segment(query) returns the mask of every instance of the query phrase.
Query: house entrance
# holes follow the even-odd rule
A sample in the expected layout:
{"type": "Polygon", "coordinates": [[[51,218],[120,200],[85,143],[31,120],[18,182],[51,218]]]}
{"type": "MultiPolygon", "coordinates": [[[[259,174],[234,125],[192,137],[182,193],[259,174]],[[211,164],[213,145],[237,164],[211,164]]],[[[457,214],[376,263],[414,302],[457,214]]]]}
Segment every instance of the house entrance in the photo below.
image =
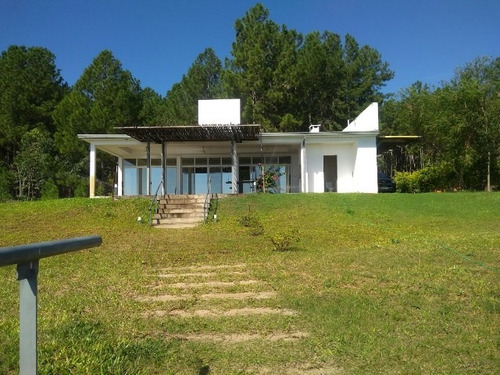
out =
{"type": "Polygon", "coordinates": [[[240,166],[239,169],[239,181],[240,179],[239,188],[239,194],[244,193],[242,194],[253,192],[254,190],[254,186],[255,174],[253,170],[254,169],[249,166],[240,166]]]}
{"type": "Polygon", "coordinates": [[[324,155],[323,160],[324,187],[324,192],[337,192],[337,155],[324,155]]]}

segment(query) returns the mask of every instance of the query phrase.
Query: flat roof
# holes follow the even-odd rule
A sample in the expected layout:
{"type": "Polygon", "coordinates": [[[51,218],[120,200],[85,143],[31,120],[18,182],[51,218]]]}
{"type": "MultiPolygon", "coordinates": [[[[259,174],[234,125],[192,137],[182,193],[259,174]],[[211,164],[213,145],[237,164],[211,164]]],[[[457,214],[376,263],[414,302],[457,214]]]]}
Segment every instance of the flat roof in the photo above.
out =
{"type": "Polygon", "coordinates": [[[158,143],[166,142],[193,141],[229,141],[234,139],[236,142],[240,142],[250,140],[258,140],[260,132],[260,125],[254,124],[250,125],[213,125],[177,126],[165,126],[143,127],[115,127],[116,130],[128,135],[139,141],[144,142],[148,141],[158,143]]]}

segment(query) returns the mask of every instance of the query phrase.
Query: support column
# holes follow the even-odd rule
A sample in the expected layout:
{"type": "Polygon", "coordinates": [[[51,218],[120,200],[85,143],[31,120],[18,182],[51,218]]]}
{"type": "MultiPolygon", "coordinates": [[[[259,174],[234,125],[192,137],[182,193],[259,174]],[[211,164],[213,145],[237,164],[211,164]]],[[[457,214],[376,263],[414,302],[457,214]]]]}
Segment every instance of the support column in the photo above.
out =
{"type": "Polygon", "coordinates": [[[232,193],[234,194],[238,194],[239,192],[239,188],[238,184],[239,180],[239,165],[237,152],[236,145],[234,138],[231,141],[231,148],[232,170],[232,193]]]}
{"type": "Polygon", "coordinates": [[[184,187],[182,181],[182,160],[180,156],[179,155],[176,159],[176,165],[177,181],[175,194],[183,194],[183,191],[184,187]]]}
{"type": "Polygon", "coordinates": [[[96,179],[96,146],[93,142],[90,145],[90,156],[89,177],[89,195],[90,199],[95,197],[96,179]]]}
{"type": "Polygon", "coordinates": [[[167,191],[167,177],[166,156],[166,143],[162,141],[161,148],[162,146],[161,154],[161,158],[162,178],[162,195],[166,195],[167,191]]]}
{"type": "Polygon", "coordinates": [[[118,156],[117,180],[117,194],[118,196],[122,196],[123,194],[123,158],[118,156]]]}
{"type": "Polygon", "coordinates": [[[150,140],[148,140],[147,143],[147,149],[146,147],[147,155],[147,178],[146,195],[151,195],[151,164],[150,145],[150,140]]]}
{"type": "Polygon", "coordinates": [[[20,315],[20,358],[19,362],[20,370],[20,374],[25,375],[36,375],[37,371],[37,279],[39,264],[39,259],[33,261],[17,264],[17,276],[19,281],[20,315]]]}
{"type": "Polygon", "coordinates": [[[300,176],[301,174],[301,193],[308,192],[308,183],[307,168],[306,147],[306,142],[304,138],[301,144],[300,162],[301,166],[300,176]]]}

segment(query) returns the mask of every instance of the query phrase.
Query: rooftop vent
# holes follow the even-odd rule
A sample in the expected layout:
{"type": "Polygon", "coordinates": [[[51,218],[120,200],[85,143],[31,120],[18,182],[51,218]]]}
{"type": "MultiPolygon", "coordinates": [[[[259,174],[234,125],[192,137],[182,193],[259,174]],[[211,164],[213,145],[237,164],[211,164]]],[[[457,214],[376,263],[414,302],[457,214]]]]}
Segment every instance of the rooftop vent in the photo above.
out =
{"type": "Polygon", "coordinates": [[[310,125],[309,128],[309,132],[312,133],[319,133],[320,131],[320,129],[321,125],[319,124],[317,125],[310,125]]]}

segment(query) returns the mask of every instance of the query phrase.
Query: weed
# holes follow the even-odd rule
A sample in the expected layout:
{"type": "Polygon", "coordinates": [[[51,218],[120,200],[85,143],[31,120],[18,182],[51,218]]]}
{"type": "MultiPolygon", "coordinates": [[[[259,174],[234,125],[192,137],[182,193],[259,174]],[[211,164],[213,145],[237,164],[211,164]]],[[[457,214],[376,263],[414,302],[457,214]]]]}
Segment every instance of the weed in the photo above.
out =
{"type": "Polygon", "coordinates": [[[253,236],[258,236],[263,234],[264,232],[264,227],[261,221],[257,215],[256,213],[250,211],[250,207],[248,212],[247,214],[240,216],[238,221],[240,225],[249,229],[249,234],[253,236]]]}
{"type": "Polygon", "coordinates": [[[270,237],[271,242],[273,246],[273,250],[280,252],[290,251],[295,249],[295,245],[300,241],[300,238],[291,232],[287,231],[285,232],[281,232],[277,233],[270,237]]]}
{"type": "MultiPolygon", "coordinates": [[[[100,233],[104,243],[98,248],[42,259],[38,279],[39,374],[102,374],[171,374],[318,373],[379,374],[396,373],[487,374],[498,373],[500,318],[499,264],[500,236],[498,217],[500,193],[482,193],[430,194],[314,194],[254,194],[220,200],[220,222],[185,230],[154,230],[136,222],[138,216],[147,217],[149,200],[69,199],[0,203],[0,247],[100,233]],[[224,312],[249,309],[292,310],[297,314],[202,317],[192,312],[224,312]],[[203,299],[204,293],[258,293],[274,291],[273,299],[203,299]],[[240,342],[192,341],[184,337],[195,336],[210,337],[275,337],[240,342]],[[163,302],[138,302],[138,296],[191,295],[192,299],[163,302]],[[291,342],[276,338],[279,332],[305,332],[309,334],[291,342]],[[271,251],[270,234],[281,248],[292,250],[307,245],[307,251],[285,252],[271,251]],[[183,309],[190,317],[150,315],[154,310],[170,312],[183,309]],[[248,235],[253,228],[265,228],[265,237],[248,235]],[[158,277],[179,270],[192,276],[158,277]],[[316,371],[303,371],[301,365],[316,371]]],[[[0,267],[0,374],[17,374],[19,336],[18,287],[14,266],[0,267]]]]}

